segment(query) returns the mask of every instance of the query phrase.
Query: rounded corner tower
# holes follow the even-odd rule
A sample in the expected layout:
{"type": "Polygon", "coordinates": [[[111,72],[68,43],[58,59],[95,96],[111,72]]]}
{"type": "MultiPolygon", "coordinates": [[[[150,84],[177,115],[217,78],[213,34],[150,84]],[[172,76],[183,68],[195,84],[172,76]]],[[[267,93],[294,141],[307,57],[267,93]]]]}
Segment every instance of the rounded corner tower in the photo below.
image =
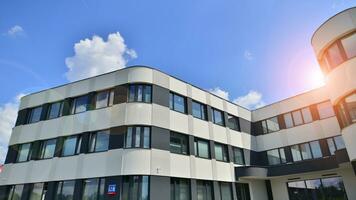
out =
{"type": "Polygon", "coordinates": [[[314,34],[311,41],[320,66],[326,77],[326,86],[330,99],[334,106],[341,128],[341,132],[348,150],[349,157],[353,164],[356,173],[356,88],[356,7],[352,7],[341,12],[330,18],[317,29],[314,34]]]}

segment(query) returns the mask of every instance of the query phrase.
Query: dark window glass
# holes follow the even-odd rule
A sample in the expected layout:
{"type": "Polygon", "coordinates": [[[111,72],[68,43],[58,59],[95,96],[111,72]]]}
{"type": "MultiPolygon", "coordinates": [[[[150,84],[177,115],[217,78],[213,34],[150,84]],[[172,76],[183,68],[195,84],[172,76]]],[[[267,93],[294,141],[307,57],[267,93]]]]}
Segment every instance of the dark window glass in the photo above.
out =
{"type": "Polygon", "coordinates": [[[204,120],[206,120],[206,106],[203,104],[199,103],[195,101],[193,101],[192,104],[192,115],[197,118],[204,120]]]}
{"type": "Polygon", "coordinates": [[[30,157],[30,152],[31,144],[29,143],[25,143],[27,144],[21,144],[19,147],[19,151],[17,157],[17,162],[21,162],[28,161],[28,160],[30,157]]]}
{"type": "Polygon", "coordinates": [[[281,163],[280,158],[279,151],[278,149],[275,149],[267,151],[267,155],[268,161],[270,165],[276,165],[281,163]]]}
{"type": "Polygon", "coordinates": [[[356,35],[354,32],[353,34],[341,40],[342,45],[345,51],[346,55],[348,59],[352,58],[356,56],[356,35]]]}
{"type": "Polygon", "coordinates": [[[40,107],[33,108],[30,110],[28,119],[28,123],[34,123],[40,121],[41,117],[42,110],[42,106],[38,106],[40,107]]]}
{"type": "Polygon", "coordinates": [[[312,159],[312,155],[311,150],[309,144],[310,143],[303,143],[305,144],[300,144],[300,150],[302,157],[303,160],[312,159]]]}
{"type": "Polygon", "coordinates": [[[71,114],[74,114],[83,112],[87,111],[88,103],[88,97],[86,94],[85,96],[81,96],[73,99],[72,104],[71,114]]]}
{"type": "Polygon", "coordinates": [[[182,96],[177,94],[171,93],[170,94],[170,109],[183,113],[186,113],[186,101],[185,97],[182,96]]]}
{"type": "Polygon", "coordinates": [[[129,91],[128,102],[143,102],[150,103],[152,100],[152,86],[150,85],[143,85],[135,84],[129,86],[129,91]]]}
{"type": "Polygon", "coordinates": [[[216,109],[212,108],[212,115],[213,123],[223,126],[225,126],[225,124],[223,112],[216,109]]]}
{"type": "Polygon", "coordinates": [[[7,200],[21,200],[24,187],[24,185],[13,185],[15,186],[11,186],[7,200]]]}
{"type": "Polygon", "coordinates": [[[184,154],[188,154],[188,136],[186,135],[181,134],[173,132],[171,132],[170,135],[170,152],[175,153],[184,154]]]}
{"type": "Polygon", "coordinates": [[[208,141],[199,139],[195,139],[194,145],[195,147],[195,155],[198,157],[206,158],[210,158],[209,143],[208,141]]]}
{"type": "Polygon", "coordinates": [[[341,52],[337,43],[336,43],[329,47],[328,51],[327,49],[328,58],[327,56],[328,62],[331,68],[333,68],[337,66],[343,62],[343,60],[341,52]]]}
{"type": "Polygon", "coordinates": [[[286,185],[288,185],[288,191],[290,200],[304,200],[308,199],[306,191],[306,186],[304,181],[298,181],[296,182],[290,182],[286,185]]]}
{"type": "Polygon", "coordinates": [[[345,191],[343,182],[341,178],[342,177],[332,177],[334,178],[329,178],[321,179],[324,193],[327,198],[327,199],[338,200],[347,200],[347,197],[345,191]]]}
{"type": "Polygon", "coordinates": [[[322,189],[321,180],[319,179],[315,179],[313,180],[307,180],[305,181],[308,195],[309,198],[313,200],[323,199],[323,193],[322,189]]]}
{"type": "Polygon", "coordinates": [[[228,115],[228,126],[229,128],[234,130],[239,131],[239,125],[238,118],[234,116],[230,115],[228,115]]]}
{"type": "Polygon", "coordinates": [[[90,144],[89,148],[89,152],[97,152],[104,151],[108,150],[109,142],[109,137],[110,133],[109,130],[104,130],[102,131],[98,131],[90,135],[90,140],[89,144],[90,144]]]}
{"type": "Polygon", "coordinates": [[[124,147],[127,148],[150,148],[150,127],[146,127],[137,126],[133,127],[128,127],[127,132],[125,136],[125,143],[124,147]]]}
{"type": "Polygon", "coordinates": [[[240,165],[245,165],[245,163],[243,149],[238,148],[234,147],[233,149],[234,159],[234,163],[240,165]]]}
{"type": "Polygon", "coordinates": [[[64,139],[62,152],[62,156],[68,156],[78,154],[80,152],[81,138],[80,136],[69,136],[64,139]]]}
{"type": "Polygon", "coordinates": [[[227,146],[222,144],[215,143],[214,145],[215,153],[216,160],[221,161],[228,162],[228,157],[227,146]]]}
{"type": "Polygon", "coordinates": [[[55,152],[56,142],[58,140],[54,139],[49,139],[51,140],[42,141],[41,144],[41,149],[40,153],[41,151],[40,158],[43,159],[51,158],[53,157],[55,152]]]}
{"type": "Polygon", "coordinates": [[[287,113],[283,115],[286,127],[286,128],[290,128],[294,126],[293,121],[293,119],[291,113],[287,113]]]}
{"type": "Polygon", "coordinates": [[[30,194],[29,200],[44,200],[46,195],[47,189],[47,184],[43,183],[37,183],[33,184],[33,187],[30,194]]]}
{"type": "Polygon", "coordinates": [[[62,107],[63,103],[61,102],[58,102],[50,104],[49,108],[48,113],[47,119],[51,119],[59,117],[62,115],[62,107]]]}
{"type": "Polygon", "coordinates": [[[105,179],[103,178],[95,178],[91,179],[88,179],[84,180],[83,185],[83,193],[82,200],[104,200],[105,196],[104,188],[105,186],[105,179]]]}
{"type": "Polygon", "coordinates": [[[62,181],[57,183],[57,189],[55,197],[55,200],[73,200],[74,192],[75,181],[73,180],[69,180],[71,181],[62,181]]]}
{"type": "Polygon", "coordinates": [[[355,93],[350,95],[345,98],[345,105],[347,109],[347,111],[349,115],[351,122],[354,123],[356,122],[356,95],[355,93]]]}
{"type": "Polygon", "coordinates": [[[95,96],[95,108],[97,109],[106,107],[114,105],[113,104],[114,91],[112,90],[105,90],[107,91],[102,91],[98,92],[95,96]]]}
{"type": "Polygon", "coordinates": [[[232,197],[232,191],[231,184],[229,183],[224,182],[220,182],[219,184],[220,188],[220,194],[221,200],[230,200],[234,199],[232,197]]]}
{"type": "Polygon", "coordinates": [[[197,183],[197,200],[212,200],[214,199],[213,194],[212,183],[209,181],[197,180],[196,185],[197,183]]]}
{"type": "Polygon", "coordinates": [[[189,200],[190,198],[190,184],[188,179],[175,178],[171,178],[171,200],[189,200]]]}
{"type": "Polygon", "coordinates": [[[149,198],[149,177],[147,176],[125,176],[123,179],[123,192],[122,199],[127,200],[148,200],[149,198]]]}
{"type": "Polygon", "coordinates": [[[314,141],[310,142],[310,145],[313,156],[313,158],[321,158],[323,156],[321,150],[320,146],[319,141],[314,141]]]}
{"type": "Polygon", "coordinates": [[[329,102],[325,102],[317,104],[317,108],[319,113],[320,119],[322,119],[334,116],[335,115],[331,102],[327,101],[329,102]]]}
{"type": "Polygon", "coordinates": [[[237,199],[240,200],[249,200],[251,199],[250,196],[249,184],[245,183],[236,183],[236,187],[237,199]]]}
{"type": "Polygon", "coordinates": [[[284,148],[280,148],[279,151],[280,155],[281,163],[286,163],[287,162],[284,148]]]}
{"type": "Polygon", "coordinates": [[[294,145],[290,147],[292,148],[291,149],[293,160],[294,161],[300,161],[302,160],[301,153],[299,147],[299,145],[294,145]]]}
{"type": "Polygon", "coordinates": [[[265,120],[261,121],[261,122],[263,134],[267,134],[268,132],[267,122],[268,121],[265,120]]]}

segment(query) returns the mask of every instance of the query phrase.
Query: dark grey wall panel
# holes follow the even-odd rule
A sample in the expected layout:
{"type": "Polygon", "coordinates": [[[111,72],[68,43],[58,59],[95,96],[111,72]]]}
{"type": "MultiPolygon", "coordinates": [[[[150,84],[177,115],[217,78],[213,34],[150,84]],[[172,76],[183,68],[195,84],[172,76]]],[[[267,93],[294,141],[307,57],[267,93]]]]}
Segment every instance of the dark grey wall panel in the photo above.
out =
{"type": "Polygon", "coordinates": [[[25,124],[27,119],[27,114],[29,109],[23,109],[18,112],[18,116],[16,122],[16,126],[25,124]]]}
{"type": "Polygon", "coordinates": [[[160,86],[154,85],[153,84],[152,93],[152,103],[153,103],[166,107],[170,108],[169,107],[169,90],[160,86]]]}
{"type": "Polygon", "coordinates": [[[25,184],[23,190],[22,197],[21,195],[21,200],[29,200],[30,194],[32,190],[33,186],[33,184],[25,184]]]}
{"type": "Polygon", "coordinates": [[[212,110],[211,106],[207,105],[207,117],[208,121],[212,122],[212,110]]]}
{"type": "Polygon", "coordinates": [[[72,99],[70,98],[66,98],[65,100],[64,98],[63,104],[63,108],[62,115],[65,116],[70,114],[70,109],[72,101],[72,99]]]}
{"type": "Polygon", "coordinates": [[[82,199],[83,187],[83,181],[82,179],[78,179],[76,180],[75,181],[74,193],[73,197],[74,195],[73,199],[78,200],[82,199]]]}
{"type": "Polygon", "coordinates": [[[278,118],[279,128],[282,129],[286,129],[286,126],[285,121],[283,115],[279,115],[277,116],[278,118]]]}
{"type": "Polygon", "coordinates": [[[191,98],[187,98],[187,113],[188,115],[192,115],[192,99],[191,98]]]}
{"type": "Polygon", "coordinates": [[[325,156],[329,156],[331,155],[330,151],[328,147],[327,140],[325,139],[321,139],[323,140],[319,140],[320,148],[321,146],[322,155],[325,156]]]}
{"type": "Polygon", "coordinates": [[[164,150],[170,151],[170,131],[167,129],[165,129],[153,126],[151,130],[151,148],[159,149],[164,150]]]}
{"type": "Polygon", "coordinates": [[[87,110],[91,110],[95,109],[95,103],[96,99],[95,101],[96,92],[90,92],[88,95],[87,110]]]}
{"type": "Polygon", "coordinates": [[[273,200],[273,196],[271,182],[270,180],[265,180],[266,189],[268,198],[268,200],[273,200]]]}
{"type": "Polygon", "coordinates": [[[234,182],[231,183],[232,187],[232,191],[233,199],[237,199],[236,187],[236,183],[234,182]]]}
{"type": "Polygon", "coordinates": [[[245,164],[246,165],[255,165],[258,159],[259,158],[254,158],[252,154],[251,155],[251,150],[245,149],[243,149],[245,164]]]}
{"type": "Polygon", "coordinates": [[[124,142],[125,134],[127,129],[126,126],[122,126],[118,127],[115,127],[110,129],[109,147],[109,149],[116,149],[123,148],[124,146],[124,142]]]}
{"type": "Polygon", "coordinates": [[[9,192],[9,186],[0,186],[0,200],[8,200],[7,196],[9,192]]]}
{"type": "Polygon", "coordinates": [[[210,140],[209,139],[209,143],[210,151],[211,159],[215,159],[216,158],[215,155],[214,141],[210,140]]]}
{"type": "Polygon", "coordinates": [[[114,88],[114,102],[112,103],[117,104],[127,102],[127,98],[128,90],[127,92],[128,85],[119,85],[114,88]]]}
{"type": "Polygon", "coordinates": [[[48,182],[47,185],[47,189],[46,196],[44,200],[53,200],[55,197],[56,192],[57,182],[48,182]]]}
{"type": "Polygon", "coordinates": [[[195,155],[196,151],[195,153],[194,142],[194,136],[190,135],[188,136],[189,138],[189,155],[195,155]]]}
{"type": "Polygon", "coordinates": [[[251,134],[251,122],[246,120],[242,118],[239,118],[240,128],[241,128],[241,132],[245,132],[246,133],[251,134]]]}
{"type": "Polygon", "coordinates": [[[293,162],[292,152],[291,151],[290,147],[284,147],[285,155],[286,155],[286,159],[287,163],[293,162]]]}
{"type": "Polygon", "coordinates": [[[44,104],[42,105],[42,109],[41,113],[40,120],[46,120],[49,107],[49,103],[44,104]]]}
{"type": "Polygon", "coordinates": [[[150,179],[150,199],[153,200],[169,200],[170,198],[170,177],[156,176],[151,176],[150,179]]]}
{"type": "Polygon", "coordinates": [[[230,162],[234,162],[233,147],[231,145],[227,145],[228,147],[228,153],[229,159],[228,157],[229,161],[230,162]]]}
{"type": "Polygon", "coordinates": [[[356,174],[356,161],[352,161],[351,163],[354,171],[355,176],[356,174]]]}

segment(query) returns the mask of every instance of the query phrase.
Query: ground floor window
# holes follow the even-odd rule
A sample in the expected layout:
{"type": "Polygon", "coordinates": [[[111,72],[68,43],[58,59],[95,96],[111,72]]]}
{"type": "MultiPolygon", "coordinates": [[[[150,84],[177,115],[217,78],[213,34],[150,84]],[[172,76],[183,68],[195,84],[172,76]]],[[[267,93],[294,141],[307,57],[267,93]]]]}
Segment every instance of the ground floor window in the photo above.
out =
{"type": "Polygon", "coordinates": [[[74,180],[71,180],[67,181],[61,181],[57,183],[57,189],[55,197],[55,200],[73,200],[74,192],[75,181],[74,180]]]}
{"type": "Polygon", "coordinates": [[[83,193],[82,200],[103,200],[105,197],[104,189],[105,187],[105,178],[94,178],[92,179],[88,179],[84,180],[83,185],[83,193]]]}
{"type": "Polygon", "coordinates": [[[37,183],[33,184],[33,187],[31,191],[29,200],[44,200],[46,195],[47,189],[47,184],[45,183],[37,183]]]}
{"type": "Polygon", "coordinates": [[[123,188],[123,195],[122,199],[127,200],[148,200],[149,198],[149,177],[147,176],[126,176],[124,177],[123,188]]]}
{"type": "Polygon", "coordinates": [[[332,177],[330,178],[316,179],[301,181],[291,182],[287,183],[288,191],[290,200],[330,200],[347,200],[347,196],[345,191],[343,182],[341,177],[332,177]]]}
{"type": "Polygon", "coordinates": [[[7,200],[21,200],[22,195],[24,187],[24,185],[15,185],[11,186],[8,196],[7,200]]]}
{"type": "Polygon", "coordinates": [[[233,200],[232,193],[232,191],[231,184],[227,182],[220,182],[219,185],[220,192],[220,196],[221,200],[233,200]]]}
{"type": "Polygon", "coordinates": [[[197,200],[212,200],[214,199],[213,194],[212,182],[211,181],[197,180],[197,200]]]}
{"type": "Polygon", "coordinates": [[[190,198],[190,183],[189,179],[175,178],[171,178],[171,200],[189,200],[190,198]]]}
{"type": "Polygon", "coordinates": [[[246,183],[236,183],[236,187],[237,199],[240,200],[250,200],[250,194],[249,185],[246,183]]]}

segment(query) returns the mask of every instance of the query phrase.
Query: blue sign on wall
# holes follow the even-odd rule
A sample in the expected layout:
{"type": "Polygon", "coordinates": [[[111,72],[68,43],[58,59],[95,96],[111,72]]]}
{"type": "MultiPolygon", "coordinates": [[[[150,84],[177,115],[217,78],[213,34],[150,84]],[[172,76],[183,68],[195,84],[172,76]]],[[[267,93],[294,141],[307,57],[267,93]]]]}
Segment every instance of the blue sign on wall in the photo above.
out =
{"type": "Polygon", "coordinates": [[[116,184],[110,184],[109,186],[108,184],[108,189],[107,194],[110,195],[116,195],[117,193],[117,189],[116,184]]]}

